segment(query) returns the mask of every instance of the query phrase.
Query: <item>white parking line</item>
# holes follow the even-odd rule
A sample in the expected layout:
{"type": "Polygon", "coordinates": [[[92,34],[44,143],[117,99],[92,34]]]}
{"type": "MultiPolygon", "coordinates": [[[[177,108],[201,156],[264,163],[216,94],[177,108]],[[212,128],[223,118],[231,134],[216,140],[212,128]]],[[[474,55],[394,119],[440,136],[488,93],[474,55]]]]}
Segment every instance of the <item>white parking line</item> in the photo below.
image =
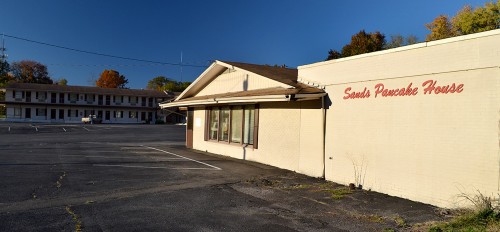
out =
{"type": "Polygon", "coordinates": [[[66,130],[63,126],[62,130],[63,129],[65,133],[66,131],[66,130]]]}
{"type": "MultiPolygon", "coordinates": [[[[161,167],[142,166],[130,165],[119,165],[101,164],[93,164],[93,166],[110,167],[120,167],[133,168],[137,168],[156,169],[164,169],[181,170],[212,170],[215,168],[179,168],[161,167]]],[[[222,169],[217,169],[220,170],[222,169]]]]}
{"type": "Polygon", "coordinates": [[[88,131],[90,131],[90,130],[83,126],[82,128],[88,131]]]}
{"type": "Polygon", "coordinates": [[[11,131],[11,127],[9,127],[8,129],[9,133],[11,131]]]}
{"type": "Polygon", "coordinates": [[[171,152],[166,151],[152,147],[141,145],[143,147],[159,151],[164,153],[169,154],[186,159],[191,161],[205,165],[213,168],[217,170],[223,170],[220,168],[215,166],[199,161],[182,156],[171,152]]]}

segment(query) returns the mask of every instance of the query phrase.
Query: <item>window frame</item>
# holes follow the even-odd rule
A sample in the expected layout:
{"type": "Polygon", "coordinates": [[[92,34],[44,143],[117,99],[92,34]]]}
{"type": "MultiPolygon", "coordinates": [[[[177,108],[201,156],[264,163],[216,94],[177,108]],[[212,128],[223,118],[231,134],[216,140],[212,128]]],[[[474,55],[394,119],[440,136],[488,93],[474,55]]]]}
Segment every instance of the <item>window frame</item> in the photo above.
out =
{"type": "Polygon", "coordinates": [[[214,106],[205,108],[205,128],[204,139],[205,141],[214,142],[239,146],[250,147],[254,149],[258,149],[258,135],[259,113],[259,104],[248,104],[246,105],[228,105],[214,106]],[[253,144],[249,144],[244,142],[244,133],[245,124],[245,111],[248,110],[248,106],[253,106],[253,128],[248,129],[253,130],[253,144]],[[233,110],[241,110],[241,119],[240,138],[240,142],[232,142],[233,118],[233,110]],[[222,132],[221,124],[221,120],[223,109],[227,109],[228,107],[229,109],[228,136],[228,140],[221,140],[222,132]],[[218,111],[217,124],[217,134],[216,139],[211,139],[210,132],[211,134],[211,118],[214,111],[218,111]]]}

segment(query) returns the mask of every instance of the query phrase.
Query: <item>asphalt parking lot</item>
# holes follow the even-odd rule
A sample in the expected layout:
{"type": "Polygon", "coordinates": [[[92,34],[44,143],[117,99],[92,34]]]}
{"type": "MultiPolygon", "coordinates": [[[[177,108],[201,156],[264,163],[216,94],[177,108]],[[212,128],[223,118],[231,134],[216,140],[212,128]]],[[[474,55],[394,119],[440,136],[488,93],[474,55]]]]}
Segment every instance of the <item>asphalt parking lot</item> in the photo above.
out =
{"type": "Polygon", "coordinates": [[[342,188],[331,183],[260,164],[226,158],[184,148],[185,126],[167,125],[108,125],[0,123],[0,231],[361,231],[404,230],[406,225],[441,219],[435,212],[435,207],[371,192],[353,192],[343,199],[332,199],[324,188],[342,188]]]}

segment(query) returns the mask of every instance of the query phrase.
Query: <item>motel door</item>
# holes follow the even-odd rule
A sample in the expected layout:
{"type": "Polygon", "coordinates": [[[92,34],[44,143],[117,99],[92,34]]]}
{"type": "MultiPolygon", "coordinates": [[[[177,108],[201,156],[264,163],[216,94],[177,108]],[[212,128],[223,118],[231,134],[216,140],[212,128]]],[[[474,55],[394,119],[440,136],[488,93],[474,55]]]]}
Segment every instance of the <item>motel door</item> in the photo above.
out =
{"type": "Polygon", "coordinates": [[[193,148],[193,122],[194,112],[192,108],[189,108],[187,112],[187,118],[186,137],[186,147],[189,148],[193,148]]]}

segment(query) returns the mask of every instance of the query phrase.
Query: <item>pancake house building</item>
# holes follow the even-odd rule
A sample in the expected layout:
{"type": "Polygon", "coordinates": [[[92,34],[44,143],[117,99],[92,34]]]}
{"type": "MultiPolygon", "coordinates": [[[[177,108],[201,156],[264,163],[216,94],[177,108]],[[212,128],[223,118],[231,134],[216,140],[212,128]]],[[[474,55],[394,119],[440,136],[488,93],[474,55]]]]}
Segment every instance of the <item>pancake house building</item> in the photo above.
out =
{"type": "Polygon", "coordinates": [[[486,32],[418,44],[366,54],[306,65],[293,69],[232,62],[216,61],[204,72],[173,102],[162,104],[161,108],[180,107],[188,110],[186,146],[194,149],[267,164],[346,185],[352,183],[362,188],[443,207],[456,207],[468,203],[458,196],[462,194],[476,195],[479,191],[482,195],[498,197],[500,187],[500,29],[486,32]]]}

